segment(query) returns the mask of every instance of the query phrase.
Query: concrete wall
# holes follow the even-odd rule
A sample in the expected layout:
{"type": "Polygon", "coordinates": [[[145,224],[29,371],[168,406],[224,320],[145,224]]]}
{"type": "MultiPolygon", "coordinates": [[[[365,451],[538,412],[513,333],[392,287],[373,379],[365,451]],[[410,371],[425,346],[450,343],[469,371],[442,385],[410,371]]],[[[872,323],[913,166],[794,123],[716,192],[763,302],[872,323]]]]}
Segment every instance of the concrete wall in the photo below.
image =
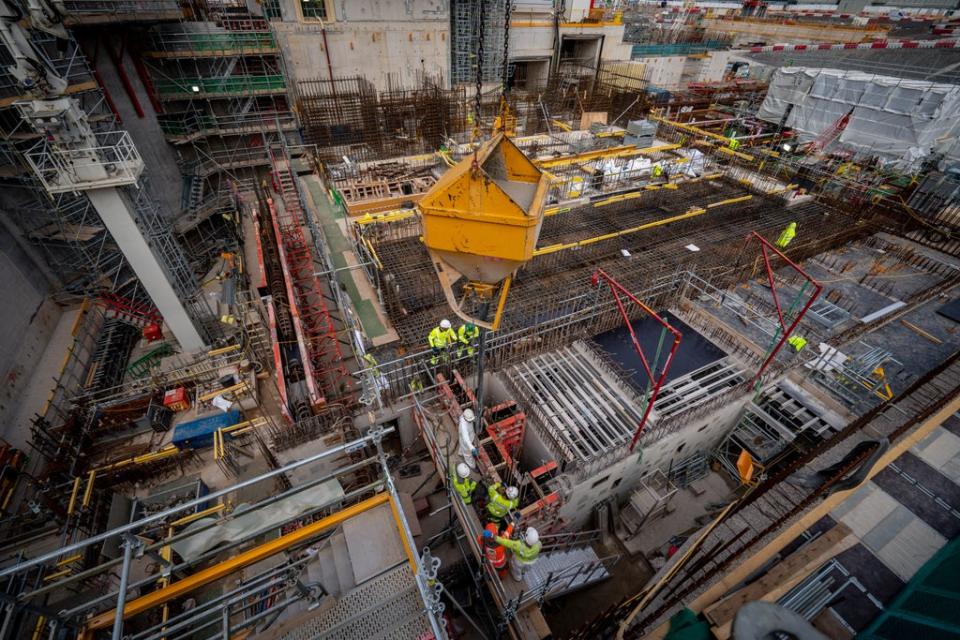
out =
{"type": "MultiPolygon", "coordinates": [[[[121,127],[127,130],[143,159],[153,187],[152,192],[159,203],[163,215],[171,220],[180,213],[182,184],[181,172],[177,164],[179,154],[173,146],[167,142],[161,130],[145,90],[128,56],[123,59],[123,66],[145,115],[141,119],[137,114],[132,101],[124,88],[118,72],[101,45],[99,59],[95,66],[100,73],[106,89],[110,94],[122,119],[121,127]]],[[[95,50],[92,43],[87,50],[95,50]]]]}
{"type": "MultiPolygon", "coordinates": [[[[7,301],[0,310],[0,324],[3,328],[0,343],[0,430],[4,436],[19,405],[19,399],[52,334],[60,315],[60,309],[46,298],[49,286],[40,269],[26,252],[18,246],[17,241],[4,224],[0,224],[0,291],[0,300],[7,301]]],[[[22,446],[23,437],[15,438],[17,446],[22,446]]],[[[0,211],[7,221],[6,213],[0,211]]]]}
{"type": "Polygon", "coordinates": [[[380,89],[387,89],[390,77],[395,85],[413,86],[418,74],[442,75],[449,82],[450,58],[450,36],[449,3],[443,0],[417,0],[410,2],[392,2],[388,0],[356,0],[331,2],[333,19],[323,26],[318,20],[303,20],[298,0],[280,0],[285,20],[272,24],[283,53],[288,77],[293,81],[319,78],[328,79],[331,67],[334,77],[364,76],[380,89]],[[323,45],[325,27],[327,46],[323,45]]]}
{"type": "Polygon", "coordinates": [[[713,51],[706,54],[706,58],[703,58],[700,62],[700,67],[696,75],[696,81],[701,82],[717,82],[723,80],[728,65],[732,54],[730,51],[713,51]]]}
{"type": "Polygon", "coordinates": [[[672,90],[678,88],[687,60],[686,56],[660,56],[640,58],[635,61],[646,65],[646,77],[651,86],[672,90]]]}
{"type": "MultiPolygon", "coordinates": [[[[411,87],[419,74],[442,75],[449,83],[451,50],[449,2],[445,0],[416,0],[405,2],[385,0],[327,0],[329,20],[323,24],[317,20],[303,19],[299,0],[281,0],[283,21],[271,23],[282,49],[289,77],[294,80],[329,78],[331,69],[334,77],[363,75],[380,89],[387,89],[389,80],[411,87]],[[326,33],[326,46],[323,37],[324,29],[326,33]]],[[[529,2],[517,7],[511,32],[510,55],[515,60],[552,58],[554,51],[554,22],[543,18],[542,12],[549,12],[549,3],[529,2]]],[[[603,37],[601,60],[629,60],[632,44],[623,42],[624,25],[567,25],[560,28],[560,35],[603,37]]]]}
{"type": "Polygon", "coordinates": [[[562,518],[575,528],[589,525],[595,505],[603,501],[613,498],[622,503],[637,486],[642,478],[654,469],[659,469],[665,472],[682,460],[698,452],[707,452],[717,447],[736,422],[749,398],[723,406],[715,412],[696,420],[653,444],[642,447],[638,446],[633,453],[573,486],[565,500],[560,512],[562,518]]]}

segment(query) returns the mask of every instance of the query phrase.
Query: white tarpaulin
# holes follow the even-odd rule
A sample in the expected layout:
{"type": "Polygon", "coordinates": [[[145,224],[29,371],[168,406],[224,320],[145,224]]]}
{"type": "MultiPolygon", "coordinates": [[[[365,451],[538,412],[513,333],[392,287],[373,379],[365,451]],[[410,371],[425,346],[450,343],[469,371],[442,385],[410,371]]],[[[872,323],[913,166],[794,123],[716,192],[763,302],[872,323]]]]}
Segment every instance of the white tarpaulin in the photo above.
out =
{"type": "MultiPolygon", "coordinates": [[[[283,499],[269,506],[244,513],[249,507],[244,504],[238,505],[232,514],[232,518],[223,524],[176,542],[171,546],[184,560],[189,561],[224,542],[239,540],[273,523],[284,522],[306,511],[327,506],[341,499],[344,495],[342,487],[336,479],[332,479],[283,499]]],[[[217,520],[213,518],[204,518],[189,524],[185,531],[195,530],[217,520]]]]}
{"type": "Polygon", "coordinates": [[[796,131],[801,142],[808,142],[832,128],[845,114],[850,113],[849,122],[838,138],[839,142],[853,151],[877,156],[884,160],[911,164],[952,144],[960,130],[960,86],[949,84],[940,84],[851,71],[819,68],[790,67],[777,70],[771,80],[767,95],[758,113],[759,119],[778,124],[786,118],[784,125],[796,131]]]}

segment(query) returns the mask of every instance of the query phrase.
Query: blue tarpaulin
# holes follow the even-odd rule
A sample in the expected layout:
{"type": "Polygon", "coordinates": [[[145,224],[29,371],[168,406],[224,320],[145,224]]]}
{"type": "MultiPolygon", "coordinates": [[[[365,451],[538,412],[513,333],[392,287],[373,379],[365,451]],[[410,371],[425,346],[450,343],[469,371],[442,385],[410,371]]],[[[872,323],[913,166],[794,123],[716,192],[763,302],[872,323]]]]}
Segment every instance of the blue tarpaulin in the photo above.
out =
{"type": "Polygon", "coordinates": [[[240,410],[235,410],[224,413],[219,412],[195,420],[179,424],[175,428],[172,442],[178,449],[201,449],[213,446],[213,435],[218,429],[240,423],[240,410]]]}

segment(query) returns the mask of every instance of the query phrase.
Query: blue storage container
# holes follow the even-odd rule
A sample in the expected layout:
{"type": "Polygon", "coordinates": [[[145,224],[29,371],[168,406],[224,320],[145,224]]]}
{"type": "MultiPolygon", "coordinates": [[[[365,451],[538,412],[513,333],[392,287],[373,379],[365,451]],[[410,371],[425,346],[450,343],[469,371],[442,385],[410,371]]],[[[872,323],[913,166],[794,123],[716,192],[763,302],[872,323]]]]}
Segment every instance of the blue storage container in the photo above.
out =
{"type": "Polygon", "coordinates": [[[201,449],[213,446],[213,435],[218,429],[240,423],[240,410],[233,410],[228,412],[212,414],[192,421],[182,423],[176,426],[173,437],[172,442],[178,449],[201,449]]]}

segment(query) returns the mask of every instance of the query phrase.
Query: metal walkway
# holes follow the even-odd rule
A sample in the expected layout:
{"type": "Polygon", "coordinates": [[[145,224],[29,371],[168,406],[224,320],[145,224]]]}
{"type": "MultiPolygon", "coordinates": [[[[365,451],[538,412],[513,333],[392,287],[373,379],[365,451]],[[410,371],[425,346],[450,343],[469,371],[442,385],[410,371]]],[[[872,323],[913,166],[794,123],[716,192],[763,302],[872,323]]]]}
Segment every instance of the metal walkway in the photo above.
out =
{"type": "Polygon", "coordinates": [[[586,546],[542,553],[535,564],[528,570],[524,577],[531,592],[542,592],[545,601],[597,583],[611,577],[609,571],[592,547],[586,546]]]}
{"type": "Polygon", "coordinates": [[[356,588],[337,600],[333,606],[283,635],[281,640],[410,640],[430,631],[430,627],[424,611],[423,602],[417,589],[414,576],[406,562],[356,588]]]}

